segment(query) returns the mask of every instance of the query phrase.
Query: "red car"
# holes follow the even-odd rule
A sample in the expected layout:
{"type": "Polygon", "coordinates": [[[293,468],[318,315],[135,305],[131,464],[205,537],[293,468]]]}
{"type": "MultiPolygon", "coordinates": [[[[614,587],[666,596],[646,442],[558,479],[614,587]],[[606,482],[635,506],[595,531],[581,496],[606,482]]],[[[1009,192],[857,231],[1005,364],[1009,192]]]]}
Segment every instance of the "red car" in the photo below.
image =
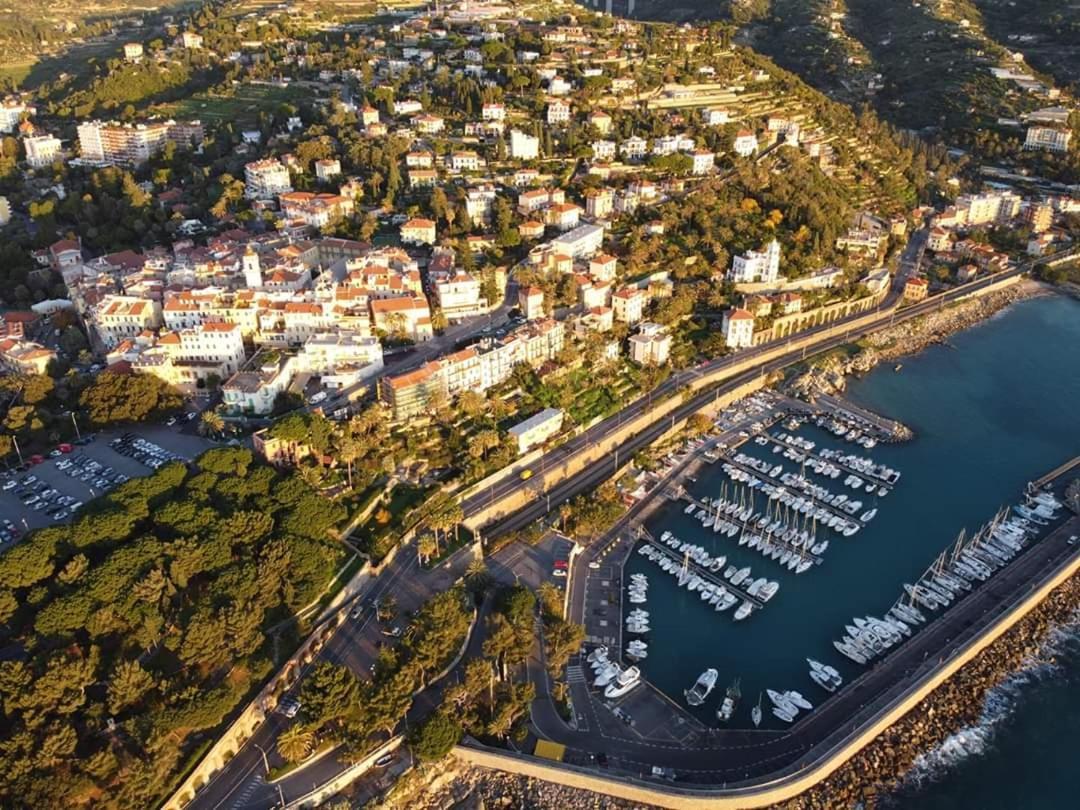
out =
{"type": "Polygon", "coordinates": [[[67,454],[72,452],[74,448],[73,444],[65,443],[61,443],[56,446],[61,452],[67,454]]]}

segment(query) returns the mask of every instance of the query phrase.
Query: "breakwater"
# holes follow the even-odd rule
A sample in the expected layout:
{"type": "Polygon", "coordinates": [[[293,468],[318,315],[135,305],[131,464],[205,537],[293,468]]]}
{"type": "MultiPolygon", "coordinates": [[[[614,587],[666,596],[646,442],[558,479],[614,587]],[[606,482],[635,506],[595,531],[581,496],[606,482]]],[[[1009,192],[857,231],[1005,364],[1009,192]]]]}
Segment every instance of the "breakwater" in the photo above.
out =
{"type": "Polygon", "coordinates": [[[850,807],[861,803],[869,809],[879,805],[881,799],[903,785],[905,778],[914,767],[924,762],[927,753],[939,749],[959,732],[979,725],[985,712],[988,698],[1017,672],[1043,657],[1044,647],[1060,627],[1074,624],[1080,614],[1080,578],[1074,576],[1061,585],[995,642],[983,650],[957,673],[824,781],[800,796],[777,806],[789,810],[814,810],[832,807],[850,807]]]}

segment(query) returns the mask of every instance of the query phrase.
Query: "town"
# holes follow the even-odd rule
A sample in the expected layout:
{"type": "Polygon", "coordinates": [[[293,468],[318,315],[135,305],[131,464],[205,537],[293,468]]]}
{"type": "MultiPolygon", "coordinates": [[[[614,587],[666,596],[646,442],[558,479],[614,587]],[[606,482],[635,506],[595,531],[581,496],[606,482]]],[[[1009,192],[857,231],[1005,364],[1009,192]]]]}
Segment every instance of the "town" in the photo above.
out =
{"type": "MultiPolygon", "coordinates": [[[[666,497],[720,532],[722,505],[690,493],[699,466],[726,463],[732,514],[754,514],[751,480],[784,498],[779,472],[734,451],[750,439],[827,470],[826,460],[775,431],[817,424],[868,450],[898,438],[891,421],[844,400],[822,371],[876,356],[901,331],[987,301],[1012,302],[1023,284],[1079,293],[1080,188],[974,162],[969,151],[919,139],[830,98],[742,42],[728,23],[656,24],[634,20],[634,10],[565,2],[396,4],[355,12],[308,3],[218,2],[164,9],[122,30],[107,59],[0,98],[0,513],[0,620],[11,657],[0,692],[10,724],[0,796],[41,806],[306,807],[343,794],[348,807],[407,788],[416,763],[439,763],[464,740],[476,742],[474,765],[499,769],[506,750],[585,769],[601,767],[595,701],[644,693],[624,668],[594,700],[584,685],[590,665],[617,655],[593,587],[619,591],[623,554],[660,554],[644,523],[666,497]],[[77,682],[77,704],[47,694],[77,682]],[[31,765],[25,751],[56,750],[31,765]]],[[[1032,159],[1063,160],[1077,152],[1075,100],[1045,79],[1012,121],[1032,159]]],[[[1067,503],[1068,469],[1046,477],[1044,498],[1019,507],[1026,541],[1058,544],[1059,524],[1040,541],[1026,531],[1067,503]]],[[[728,581],[702,574],[751,616],[777,589],[731,569],[728,581]]],[[[877,514],[817,492],[802,513],[857,531],[877,514]]],[[[711,745],[660,706],[642,700],[634,715],[690,747],[711,745]]],[[[778,545],[801,573],[825,558],[786,539],[778,545]]],[[[812,529],[776,507],[761,522],[812,538],[812,529]]],[[[656,784],[688,778],[661,756],[651,768],[656,784]]],[[[1016,61],[994,67],[996,82],[1030,80],[1016,61]]],[[[695,550],[685,542],[672,553],[688,572],[695,550]]],[[[730,770],[766,780],[734,753],[730,770]]],[[[731,781],[717,764],[708,789],[731,781]]]]}

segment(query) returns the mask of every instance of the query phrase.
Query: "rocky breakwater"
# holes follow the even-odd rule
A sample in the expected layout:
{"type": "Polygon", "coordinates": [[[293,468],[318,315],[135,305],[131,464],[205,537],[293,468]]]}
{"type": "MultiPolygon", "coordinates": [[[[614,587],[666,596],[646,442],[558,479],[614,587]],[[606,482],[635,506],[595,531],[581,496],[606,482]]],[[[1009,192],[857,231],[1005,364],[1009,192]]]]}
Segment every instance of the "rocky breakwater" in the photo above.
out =
{"type": "Polygon", "coordinates": [[[1046,644],[1056,629],[1080,622],[1080,577],[1073,577],[1056,589],[1038,606],[911,711],[817,786],[778,807],[784,810],[822,810],[826,808],[875,807],[904,784],[905,777],[927,752],[934,750],[959,731],[978,725],[986,709],[988,695],[1017,671],[1034,665],[1047,658],[1046,644]]]}
{"type": "Polygon", "coordinates": [[[945,308],[898,325],[875,332],[860,342],[855,353],[834,352],[812,361],[810,367],[793,377],[786,386],[791,394],[810,400],[819,393],[836,394],[844,391],[848,375],[867,373],[881,362],[891,362],[903,357],[917,353],[931,345],[945,343],[950,335],[978,324],[1016,301],[1047,293],[1049,289],[1037,282],[1025,281],[1001,290],[945,308]]]}

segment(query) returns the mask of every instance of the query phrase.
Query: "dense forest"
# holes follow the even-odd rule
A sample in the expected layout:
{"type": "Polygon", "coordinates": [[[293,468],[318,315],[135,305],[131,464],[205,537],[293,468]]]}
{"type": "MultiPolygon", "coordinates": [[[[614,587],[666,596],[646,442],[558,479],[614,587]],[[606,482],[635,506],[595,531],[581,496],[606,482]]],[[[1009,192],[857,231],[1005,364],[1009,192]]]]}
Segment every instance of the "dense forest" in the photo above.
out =
{"type": "Polygon", "coordinates": [[[58,807],[75,803],[117,808],[150,807],[165,793],[204,737],[257,687],[275,664],[265,631],[319,596],[344,554],[330,530],[344,518],[344,509],[321,498],[300,478],[254,462],[250,450],[229,448],[208,451],[190,468],[175,462],[149,476],[131,480],[89,505],[72,525],[42,528],[0,557],[0,623],[7,654],[0,666],[0,695],[3,717],[0,745],[0,801],[8,806],[58,807]]]}

